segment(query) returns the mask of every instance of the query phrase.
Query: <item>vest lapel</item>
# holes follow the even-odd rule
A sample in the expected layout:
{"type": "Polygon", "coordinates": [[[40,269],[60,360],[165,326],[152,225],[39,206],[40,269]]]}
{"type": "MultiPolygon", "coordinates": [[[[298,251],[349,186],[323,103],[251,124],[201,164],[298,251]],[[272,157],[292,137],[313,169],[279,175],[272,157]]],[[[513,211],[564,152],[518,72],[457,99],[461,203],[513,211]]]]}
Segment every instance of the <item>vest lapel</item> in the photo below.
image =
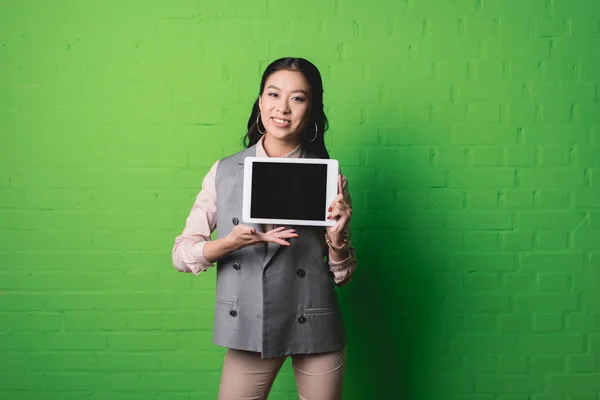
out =
{"type": "MultiPolygon", "coordinates": [[[[254,146],[252,146],[242,153],[241,157],[238,161],[238,169],[236,178],[236,182],[238,189],[238,202],[239,210],[243,210],[243,192],[244,170],[244,161],[246,157],[252,157],[256,155],[256,150],[254,146]]],[[[264,264],[266,264],[265,259],[266,254],[265,249],[263,245],[255,245],[251,247],[253,247],[260,261],[264,264]]],[[[262,225],[260,224],[247,223],[240,221],[245,225],[252,227],[258,232],[263,232],[262,225]]],[[[241,218],[241,212],[240,215],[241,218]]]]}

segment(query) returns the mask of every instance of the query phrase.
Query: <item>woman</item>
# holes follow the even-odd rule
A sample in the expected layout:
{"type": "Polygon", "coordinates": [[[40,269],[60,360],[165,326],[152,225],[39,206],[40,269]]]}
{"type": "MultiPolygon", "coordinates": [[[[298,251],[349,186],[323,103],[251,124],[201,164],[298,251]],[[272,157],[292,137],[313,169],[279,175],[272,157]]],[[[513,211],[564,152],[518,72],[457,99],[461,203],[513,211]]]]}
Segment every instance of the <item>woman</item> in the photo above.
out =
{"type": "Polygon", "coordinates": [[[303,58],[282,58],[271,63],[263,74],[259,93],[248,122],[248,131],[244,139],[246,149],[216,162],[205,177],[182,234],[176,238],[173,253],[173,264],[179,271],[199,274],[217,261],[217,294],[213,342],[227,348],[220,385],[219,399],[266,399],[276,375],[287,357],[291,355],[300,399],[340,399],[345,362],[346,333],[334,285],[341,286],[350,280],[356,266],[354,251],[348,241],[352,210],[345,177],[338,177],[338,195],[330,207],[328,217],[337,220],[333,227],[305,227],[301,228],[252,225],[245,225],[240,222],[243,161],[245,157],[307,157],[330,158],[323,139],[328,125],[323,108],[323,88],[320,73],[313,64],[303,58]],[[217,228],[217,238],[210,241],[210,234],[217,228]]]}

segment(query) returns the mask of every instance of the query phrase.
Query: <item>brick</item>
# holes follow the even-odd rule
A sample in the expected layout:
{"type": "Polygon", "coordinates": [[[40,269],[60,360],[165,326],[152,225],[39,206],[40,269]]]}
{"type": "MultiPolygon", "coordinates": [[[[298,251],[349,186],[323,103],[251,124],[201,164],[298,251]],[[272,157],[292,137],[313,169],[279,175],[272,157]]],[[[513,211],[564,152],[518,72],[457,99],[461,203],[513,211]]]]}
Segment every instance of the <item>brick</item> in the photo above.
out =
{"type": "Polygon", "coordinates": [[[573,211],[534,212],[523,211],[518,213],[518,221],[516,225],[519,229],[528,230],[538,229],[543,230],[573,230],[583,225],[586,222],[584,213],[573,211]]]}
{"type": "MultiPolygon", "coordinates": [[[[431,112],[431,119],[432,123],[438,123],[443,122],[456,124],[465,123],[467,118],[467,106],[462,104],[457,104],[450,103],[446,104],[438,104],[432,105],[431,112]]],[[[442,71],[446,71],[447,69],[440,66],[439,67],[442,71]]],[[[466,74],[466,67],[465,72],[466,74]]]]}
{"type": "Polygon", "coordinates": [[[521,169],[517,172],[519,185],[524,188],[551,189],[556,188],[557,185],[561,187],[583,187],[585,184],[585,179],[584,170],[572,168],[566,169],[558,169],[554,170],[548,169],[541,170],[535,169],[521,169]]]}
{"type": "Polygon", "coordinates": [[[561,334],[559,335],[518,335],[516,338],[516,342],[515,349],[517,353],[533,354],[540,355],[561,355],[565,353],[571,353],[582,352],[584,348],[584,341],[582,336],[570,334],[569,335],[561,334]]]}
{"type": "Polygon", "coordinates": [[[569,124],[558,124],[550,125],[534,124],[536,125],[528,124],[523,127],[523,143],[527,145],[539,144],[544,146],[551,145],[574,145],[587,144],[588,139],[587,128],[569,124]]]}
{"type": "Polygon", "coordinates": [[[490,102],[491,103],[472,103],[468,105],[467,110],[467,121],[475,123],[496,123],[500,122],[500,118],[501,106],[498,104],[490,102]]]}
{"type": "MultiPolygon", "coordinates": [[[[469,82],[461,83],[457,85],[459,96],[456,97],[458,101],[478,102],[497,101],[502,102],[500,103],[509,102],[522,101],[522,84],[518,83],[495,81],[490,81],[485,85],[481,85],[477,83],[469,82]]],[[[505,130],[505,127],[497,127],[497,130],[505,130]]]]}
{"type": "Polygon", "coordinates": [[[437,169],[429,168],[414,169],[408,170],[391,169],[383,168],[380,175],[381,176],[379,184],[388,185],[391,183],[396,182],[402,187],[431,187],[435,188],[446,187],[446,171],[437,169]]]}
{"type": "Polygon", "coordinates": [[[498,369],[500,373],[510,374],[515,373],[525,373],[529,372],[529,364],[527,356],[515,355],[502,355],[498,357],[498,369]]]}
{"type": "Polygon", "coordinates": [[[514,250],[519,251],[532,249],[533,245],[533,234],[509,233],[505,233],[507,234],[503,234],[504,242],[504,250],[514,250]]]}
{"type": "Polygon", "coordinates": [[[533,100],[537,102],[543,101],[543,99],[553,98],[558,99],[563,102],[593,102],[595,98],[595,86],[590,83],[539,83],[534,86],[534,95],[533,100]]]}
{"type": "Polygon", "coordinates": [[[571,193],[567,191],[549,190],[540,190],[538,193],[539,204],[540,208],[545,209],[562,209],[569,208],[571,202],[571,193]]]}
{"type": "Polygon", "coordinates": [[[401,152],[400,148],[394,147],[368,147],[363,150],[365,154],[365,160],[367,164],[379,165],[380,163],[386,165],[400,165],[400,156],[401,152]]]}
{"type": "Polygon", "coordinates": [[[526,254],[521,256],[521,265],[524,271],[582,271],[584,259],[582,254],[558,253],[549,253],[545,254],[540,253],[536,254],[526,254]]]}
{"type": "Polygon", "coordinates": [[[512,255],[498,254],[488,255],[486,254],[474,255],[451,255],[449,261],[449,265],[457,269],[471,271],[512,271],[514,268],[514,258],[512,255]]]}
{"type": "Polygon", "coordinates": [[[65,328],[69,331],[101,331],[105,330],[110,331],[117,331],[127,329],[127,318],[128,316],[126,312],[102,311],[95,312],[85,311],[66,311],[64,317],[65,328]]]}
{"type": "Polygon", "coordinates": [[[517,145],[518,132],[517,129],[508,129],[502,126],[496,125],[481,125],[472,124],[468,125],[456,125],[454,129],[453,138],[453,144],[460,145],[517,145]]]}
{"type": "Polygon", "coordinates": [[[427,129],[420,129],[415,126],[388,127],[384,129],[385,145],[439,145],[448,143],[448,127],[441,125],[432,125],[427,126],[427,129]]]}
{"type": "Polygon", "coordinates": [[[542,377],[512,376],[494,377],[482,376],[477,379],[476,383],[478,390],[484,393],[503,394],[520,394],[524,393],[531,394],[541,392],[544,385],[544,380],[542,377]]]}
{"type": "Polygon", "coordinates": [[[576,295],[566,294],[515,294],[513,297],[515,311],[520,312],[546,312],[569,311],[579,310],[578,299],[576,295]]]}
{"type": "Polygon", "coordinates": [[[563,146],[545,146],[541,149],[540,156],[541,160],[540,165],[545,166],[567,166],[571,163],[572,155],[572,148],[563,146]]]}
{"type": "Polygon", "coordinates": [[[500,200],[502,207],[508,209],[528,209],[533,208],[534,204],[534,192],[531,190],[506,190],[500,193],[502,193],[500,200]]]}
{"type": "Polygon", "coordinates": [[[429,123],[431,120],[431,106],[427,104],[428,105],[410,105],[401,107],[402,119],[403,122],[408,124],[423,123],[429,123]]]}
{"type": "MultiPolygon", "coordinates": [[[[0,312],[0,324],[7,327],[11,327],[11,331],[57,331],[61,329],[60,314],[56,312],[46,313],[48,312],[34,312],[30,313],[14,312],[0,312]]],[[[4,288],[4,279],[2,283],[4,288]]]]}
{"type": "Polygon", "coordinates": [[[502,333],[525,333],[530,331],[530,316],[528,315],[510,314],[512,315],[503,315],[500,320],[501,330],[502,333]]]}
{"type": "Polygon", "coordinates": [[[505,189],[514,187],[515,183],[515,175],[513,170],[460,170],[456,169],[449,172],[448,176],[450,187],[455,188],[465,188],[476,187],[480,189],[505,189]]]}
{"type": "Polygon", "coordinates": [[[600,250],[600,231],[578,231],[574,233],[574,244],[573,248],[576,250],[600,250]]]}
{"type": "Polygon", "coordinates": [[[557,393],[574,395],[579,394],[588,394],[600,392],[600,381],[597,380],[593,374],[591,375],[577,375],[553,376],[549,378],[549,390],[553,393],[557,393]]]}
{"type": "Polygon", "coordinates": [[[600,158],[600,146],[580,146],[577,151],[577,165],[585,167],[596,167],[600,158]]]}
{"type": "Polygon", "coordinates": [[[511,213],[497,212],[457,212],[451,211],[448,217],[447,228],[452,229],[481,230],[509,230],[513,228],[513,218],[511,213]]]}
{"type": "Polygon", "coordinates": [[[499,166],[502,164],[503,154],[503,149],[499,147],[473,147],[470,152],[470,164],[477,166],[499,166]]]}
{"type": "Polygon", "coordinates": [[[431,155],[429,147],[422,147],[412,147],[402,148],[401,152],[402,156],[402,161],[405,165],[416,166],[414,167],[423,166],[428,166],[431,162],[431,155]]]}
{"type": "Polygon", "coordinates": [[[499,237],[500,237],[498,233],[469,233],[467,237],[468,250],[471,252],[496,252],[500,249],[499,242],[499,237]]]}
{"type": "Polygon", "coordinates": [[[507,166],[531,166],[535,165],[536,151],[535,147],[523,146],[513,147],[515,146],[508,146],[506,152],[507,166]]]}
{"type": "Polygon", "coordinates": [[[571,333],[592,333],[596,330],[597,324],[597,319],[592,315],[584,314],[570,314],[567,318],[567,331],[571,333]]]}
{"type": "Polygon", "coordinates": [[[495,355],[499,353],[513,352],[514,348],[514,340],[511,335],[485,334],[468,334],[462,335],[456,334],[451,337],[450,347],[452,351],[461,353],[466,355],[470,355],[474,354],[479,355],[495,355]]]}
{"type": "Polygon", "coordinates": [[[500,197],[499,192],[490,190],[488,191],[475,190],[471,191],[467,197],[468,201],[467,200],[468,205],[467,208],[471,210],[489,210],[493,209],[498,208],[498,202],[500,197]]]}
{"type": "Polygon", "coordinates": [[[466,148],[460,147],[438,147],[432,151],[432,160],[435,165],[441,167],[454,166],[464,166],[466,163],[466,148]]]}
{"type": "Polygon", "coordinates": [[[460,190],[452,190],[437,188],[433,188],[428,191],[429,196],[428,203],[428,207],[432,209],[454,210],[458,210],[465,209],[465,192],[460,190]]]}
{"type": "Polygon", "coordinates": [[[594,313],[600,312],[600,295],[586,293],[586,294],[582,295],[581,299],[582,303],[582,310],[594,313]]]}
{"type": "Polygon", "coordinates": [[[596,371],[596,357],[589,355],[585,355],[573,354],[567,356],[567,368],[570,373],[592,373],[596,371]]]}
{"type": "Polygon", "coordinates": [[[476,272],[478,273],[471,273],[465,277],[464,284],[465,289],[469,291],[479,291],[490,292],[497,291],[502,288],[502,283],[499,274],[486,272],[482,273],[476,272]]]}
{"type": "MultiPolygon", "coordinates": [[[[567,124],[572,121],[572,107],[570,104],[554,103],[547,103],[539,106],[540,122],[543,123],[548,123],[567,124]]],[[[542,150],[545,152],[545,148],[542,150]]]]}
{"type": "MultiPolygon", "coordinates": [[[[538,118],[538,108],[534,104],[530,104],[519,102],[502,104],[502,121],[519,126],[530,125],[535,123],[538,118]]],[[[507,63],[509,66],[506,70],[510,70],[510,63],[507,63]]]]}
{"type": "Polygon", "coordinates": [[[487,373],[493,373],[497,371],[498,365],[498,357],[490,355],[484,356],[474,355],[470,355],[465,357],[466,371],[468,373],[480,374],[487,373]]]}
{"type": "Polygon", "coordinates": [[[584,292],[594,292],[600,289],[600,276],[590,273],[584,273],[578,272],[573,274],[573,284],[574,290],[584,292]]]}
{"type": "MultiPolygon", "coordinates": [[[[600,105],[596,104],[582,104],[578,105],[574,105],[574,122],[586,124],[597,124],[600,119],[600,105]]],[[[592,148],[588,151],[591,151],[597,155],[597,146],[593,146],[596,148],[592,148]]],[[[584,147],[582,146],[580,150],[584,147]]]]}
{"type": "Polygon", "coordinates": [[[512,291],[527,292],[534,291],[537,287],[536,277],[533,273],[523,272],[517,273],[508,273],[504,274],[504,285],[508,291],[512,291]]]}
{"type": "MultiPolygon", "coordinates": [[[[491,81],[503,79],[505,75],[505,70],[506,66],[504,60],[500,59],[479,59],[471,62],[470,65],[471,78],[478,80],[491,80],[491,81]]],[[[494,21],[487,21],[487,25],[491,27],[494,25],[494,21]]],[[[466,23],[471,27],[472,20],[466,23]]]]}
{"type": "Polygon", "coordinates": [[[536,355],[532,358],[533,360],[533,372],[537,374],[556,374],[565,372],[566,368],[566,361],[564,355],[536,355]]]}
{"type": "MultiPolygon", "coordinates": [[[[433,62],[434,76],[435,76],[441,79],[453,79],[459,81],[466,81],[468,78],[469,69],[469,65],[467,61],[458,59],[449,59],[438,59],[433,62]]],[[[460,106],[461,110],[464,116],[464,106],[460,106]]]]}
{"type": "Polygon", "coordinates": [[[560,273],[544,272],[539,274],[539,286],[540,290],[545,291],[565,292],[570,290],[572,278],[569,274],[558,272],[560,273]]]}
{"type": "Polygon", "coordinates": [[[448,298],[448,303],[452,305],[452,308],[460,311],[471,312],[507,312],[509,308],[509,296],[497,294],[478,294],[476,295],[454,296],[448,298]]]}
{"type": "Polygon", "coordinates": [[[562,315],[551,314],[547,314],[541,315],[539,314],[534,316],[533,323],[533,331],[537,333],[552,333],[561,332],[563,329],[563,322],[562,315]]]}
{"type": "Polygon", "coordinates": [[[497,319],[495,315],[485,314],[479,315],[472,315],[467,317],[466,324],[466,329],[467,333],[480,334],[492,334],[498,332],[498,326],[497,319]]]}

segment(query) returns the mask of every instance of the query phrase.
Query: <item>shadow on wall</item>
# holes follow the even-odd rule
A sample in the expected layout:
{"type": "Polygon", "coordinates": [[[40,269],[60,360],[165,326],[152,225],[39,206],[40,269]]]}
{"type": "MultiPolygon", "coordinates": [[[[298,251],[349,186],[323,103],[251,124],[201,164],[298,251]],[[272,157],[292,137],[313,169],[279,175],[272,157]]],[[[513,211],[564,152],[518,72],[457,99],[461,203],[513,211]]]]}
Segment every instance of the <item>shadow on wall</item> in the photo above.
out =
{"type": "MultiPolygon", "coordinates": [[[[356,206],[353,220],[354,244],[357,250],[358,266],[352,282],[340,291],[349,335],[348,366],[343,399],[354,400],[363,399],[385,399],[414,400],[428,398],[428,373],[432,368],[429,361],[432,345],[431,318],[438,309],[429,277],[434,275],[422,273],[433,269],[432,260],[417,250],[429,247],[424,235],[417,234],[413,228],[428,224],[414,210],[424,206],[411,203],[410,196],[402,196],[402,192],[410,191],[414,177],[406,177],[399,162],[394,166],[389,167],[397,172],[386,173],[385,187],[376,184],[380,179],[372,180],[361,174],[350,183],[363,195],[361,205],[368,204],[368,208],[359,211],[356,206]],[[368,203],[363,200],[371,193],[368,203]]],[[[380,169],[375,171],[377,179],[381,173],[380,169]]]]}

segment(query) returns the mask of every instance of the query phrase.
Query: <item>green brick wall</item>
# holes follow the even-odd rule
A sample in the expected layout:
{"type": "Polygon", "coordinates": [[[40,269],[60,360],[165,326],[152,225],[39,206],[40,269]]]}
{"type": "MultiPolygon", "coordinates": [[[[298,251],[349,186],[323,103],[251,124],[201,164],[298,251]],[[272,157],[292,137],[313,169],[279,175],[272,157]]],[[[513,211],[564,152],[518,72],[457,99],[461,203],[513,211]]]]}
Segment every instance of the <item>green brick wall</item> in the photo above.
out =
{"type": "MultiPolygon", "coordinates": [[[[360,261],[353,283],[340,290],[350,334],[345,399],[468,400],[599,400],[600,388],[600,4],[597,0],[384,0],[367,2],[344,0],[271,1],[9,0],[0,3],[0,400],[175,400],[216,398],[223,351],[210,343],[215,270],[197,278],[173,269],[170,254],[175,236],[180,233],[205,173],[216,159],[238,150],[263,67],[276,58],[287,55],[308,57],[322,70],[325,81],[325,101],[331,124],[327,143],[349,178],[355,204],[354,239],[360,261]]],[[[291,367],[287,363],[274,386],[272,399],[296,399],[291,367]]]]}

